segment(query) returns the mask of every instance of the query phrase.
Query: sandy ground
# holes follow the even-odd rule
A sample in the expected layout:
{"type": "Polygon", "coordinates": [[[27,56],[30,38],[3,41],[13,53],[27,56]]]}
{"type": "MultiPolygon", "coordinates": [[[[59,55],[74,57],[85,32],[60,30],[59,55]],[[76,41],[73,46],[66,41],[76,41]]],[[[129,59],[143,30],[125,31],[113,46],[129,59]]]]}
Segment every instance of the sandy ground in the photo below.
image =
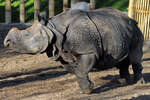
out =
{"type": "MultiPolygon", "coordinates": [[[[93,93],[89,95],[81,94],[80,95],[77,91],[78,87],[75,76],[66,72],[61,66],[61,64],[57,62],[55,62],[48,58],[45,54],[31,55],[27,55],[15,53],[12,51],[7,49],[4,49],[0,50],[0,100],[150,100],[150,61],[143,62],[143,64],[144,68],[143,73],[146,83],[147,84],[141,85],[136,84],[132,85],[124,85],[120,84],[117,80],[119,78],[118,73],[119,73],[117,69],[112,69],[104,71],[98,72],[90,72],[89,76],[92,81],[93,81],[95,85],[93,93]]],[[[150,57],[150,53],[146,53],[143,57],[150,57]]],[[[131,74],[132,74],[132,70],[130,69],[131,74]]]]}

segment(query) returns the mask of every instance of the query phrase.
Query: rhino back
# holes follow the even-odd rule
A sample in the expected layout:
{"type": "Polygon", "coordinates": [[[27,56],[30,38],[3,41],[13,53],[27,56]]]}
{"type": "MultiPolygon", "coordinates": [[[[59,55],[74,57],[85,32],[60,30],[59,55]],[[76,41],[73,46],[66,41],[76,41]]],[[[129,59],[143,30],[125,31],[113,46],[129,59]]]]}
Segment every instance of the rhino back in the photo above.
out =
{"type": "MultiPolygon", "coordinates": [[[[120,12],[120,11],[110,8],[104,8],[93,11],[85,12],[86,11],[76,10],[72,10],[65,12],[60,15],[57,16],[53,19],[57,19],[54,22],[59,19],[60,21],[61,19],[61,24],[58,23],[54,25],[61,26],[63,22],[64,26],[69,26],[66,32],[65,41],[63,46],[65,51],[70,51],[79,54],[94,53],[98,56],[105,56],[106,58],[110,58],[106,56],[109,56],[116,60],[121,60],[127,56],[129,52],[131,45],[138,45],[135,43],[139,42],[139,38],[142,36],[141,33],[138,36],[136,32],[133,31],[138,30],[138,29],[136,25],[136,22],[132,20],[125,15],[120,12]]],[[[60,29],[58,28],[61,32],[61,27],[60,29]]]]}
{"type": "Polygon", "coordinates": [[[94,53],[98,56],[102,54],[101,39],[101,38],[98,31],[96,27],[91,21],[87,15],[87,13],[85,12],[81,12],[79,16],[75,18],[74,19],[70,24],[70,25],[68,29],[68,33],[67,31],[66,38],[67,38],[65,42],[64,48],[66,49],[77,53],[80,54],[94,53]]]}
{"type": "MultiPolygon", "coordinates": [[[[96,25],[98,29],[100,34],[102,37],[103,46],[104,50],[104,55],[106,58],[110,58],[106,56],[109,56],[116,60],[121,60],[128,56],[132,40],[135,35],[134,28],[135,24],[133,20],[129,19],[127,16],[123,15],[122,14],[121,12],[114,10],[108,10],[107,7],[105,11],[105,9],[94,11],[96,12],[89,12],[88,14],[89,16],[93,21],[96,25]]],[[[136,37],[138,37],[137,35],[136,37]]]]}

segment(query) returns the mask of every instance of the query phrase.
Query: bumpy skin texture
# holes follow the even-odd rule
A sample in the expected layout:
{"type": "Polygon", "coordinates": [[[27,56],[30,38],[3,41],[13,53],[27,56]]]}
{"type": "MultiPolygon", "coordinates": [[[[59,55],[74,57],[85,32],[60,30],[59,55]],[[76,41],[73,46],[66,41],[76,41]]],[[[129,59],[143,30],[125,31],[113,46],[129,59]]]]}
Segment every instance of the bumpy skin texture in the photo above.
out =
{"type": "MultiPolygon", "coordinates": [[[[75,74],[80,87],[80,93],[91,93],[93,88],[93,83],[89,79],[88,75],[89,71],[93,68],[102,69],[106,69],[116,67],[120,69],[120,77],[126,79],[127,82],[130,82],[130,75],[128,69],[130,64],[132,64],[134,75],[134,82],[144,82],[142,75],[142,69],[141,60],[143,53],[142,54],[143,40],[143,36],[141,32],[137,26],[137,23],[118,10],[111,8],[104,8],[91,11],[87,11],[89,12],[78,10],[69,10],[62,13],[47,20],[40,18],[39,23],[43,24],[37,28],[43,29],[46,33],[43,32],[42,34],[46,34],[49,40],[47,49],[45,51],[49,57],[53,57],[56,60],[61,62],[68,71],[75,74]]],[[[8,44],[7,41],[9,39],[5,39],[5,44],[8,44]]],[[[12,36],[14,34],[9,34],[12,36]]],[[[36,27],[32,29],[36,29],[36,27]]],[[[36,53],[38,52],[33,52],[36,53]]]]}
{"type": "MultiPolygon", "coordinates": [[[[59,51],[65,52],[64,55],[59,55],[64,59],[65,63],[61,60],[60,60],[69,71],[75,73],[77,77],[79,84],[80,87],[83,92],[86,93],[86,91],[91,92],[91,83],[88,78],[88,73],[91,69],[92,68],[96,66],[96,68],[101,69],[107,69],[115,66],[119,68],[120,70],[120,76],[121,78],[125,78],[127,82],[130,82],[130,75],[128,69],[130,64],[132,64],[134,73],[134,81],[136,82],[140,80],[140,81],[144,82],[142,76],[141,72],[142,70],[141,60],[142,56],[143,38],[142,34],[138,27],[137,28],[137,23],[133,20],[129,18],[124,14],[119,11],[112,8],[102,8],[104,9],[100,9],[93,11],[85,12],[77,10],[67,12],[72,19],[66,26],[68,25],[68,29],[66,33],[65,34],[65,39],[63,43],[63,49],[59,51]],[[65,58],[68,58],[72,60],[73,61],[71,61],[65,58]]],[[[51,21],[55,22],[55,16],[51,21]]],[[[59,18],[61,19],[60,15],[59,18]]]]}

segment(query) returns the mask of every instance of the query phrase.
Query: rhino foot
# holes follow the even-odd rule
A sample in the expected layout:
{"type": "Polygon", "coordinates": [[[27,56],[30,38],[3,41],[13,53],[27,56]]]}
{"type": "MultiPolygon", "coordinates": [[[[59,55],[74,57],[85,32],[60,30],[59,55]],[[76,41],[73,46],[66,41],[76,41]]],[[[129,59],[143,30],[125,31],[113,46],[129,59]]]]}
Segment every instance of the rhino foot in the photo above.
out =
{"type": "Polygon", "coordinates": [[[134,83],[139,84],[145,84],[146,83],[143,77],[142,77],[137,81],[138,80],[134,80],[134,83]]]}
{"type": "Polygon", "coordinates": [[[94,87],[94,85],[95,84],[91,83],[90,87],[86,89],[83,89],[79,88],[78,91],[80,94],[90,94],[92,91],[94,87]]]}

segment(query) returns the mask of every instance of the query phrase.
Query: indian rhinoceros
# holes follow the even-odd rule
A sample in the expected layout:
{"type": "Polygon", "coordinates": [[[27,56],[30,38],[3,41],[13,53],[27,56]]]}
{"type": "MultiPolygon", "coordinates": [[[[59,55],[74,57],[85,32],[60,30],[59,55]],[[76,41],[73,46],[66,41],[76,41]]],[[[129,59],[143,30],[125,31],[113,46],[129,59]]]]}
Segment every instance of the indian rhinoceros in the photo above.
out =
{"type": "Polygon", "coordinates": [[[130,82],[130,75],[128,69],[130,64],[132,64],[132,68],[134,73],[134,82],[138,82],[143,83],[144,81],[142,74],[142,70],[143,68],[141,64],[143,41],[143,36],[135,21],[124,14],[118,10],[111,8],[103,8],[92,11],[73,10],[69,10],[62,12],[62,13],[51,18],[47,19],[43,16],[38,15],[38,21],[34,22],[32,26],[24,30],[20,30],[16,28],[12,28],[9,32],[4,41],[4,45],[22,53],[33,54],[42,53],[47,52],[48,57],[52,57],[56,60],[61,62],[67,70],[75,74],[77,78],[79,85],[81,93],[91,93],[94,85],[89,79],[88,75],[89,71],[93,68],[102,69],[106,69],[116,67],[119,69],[120,77],[124,79],[128,82],[130,82]]]}

